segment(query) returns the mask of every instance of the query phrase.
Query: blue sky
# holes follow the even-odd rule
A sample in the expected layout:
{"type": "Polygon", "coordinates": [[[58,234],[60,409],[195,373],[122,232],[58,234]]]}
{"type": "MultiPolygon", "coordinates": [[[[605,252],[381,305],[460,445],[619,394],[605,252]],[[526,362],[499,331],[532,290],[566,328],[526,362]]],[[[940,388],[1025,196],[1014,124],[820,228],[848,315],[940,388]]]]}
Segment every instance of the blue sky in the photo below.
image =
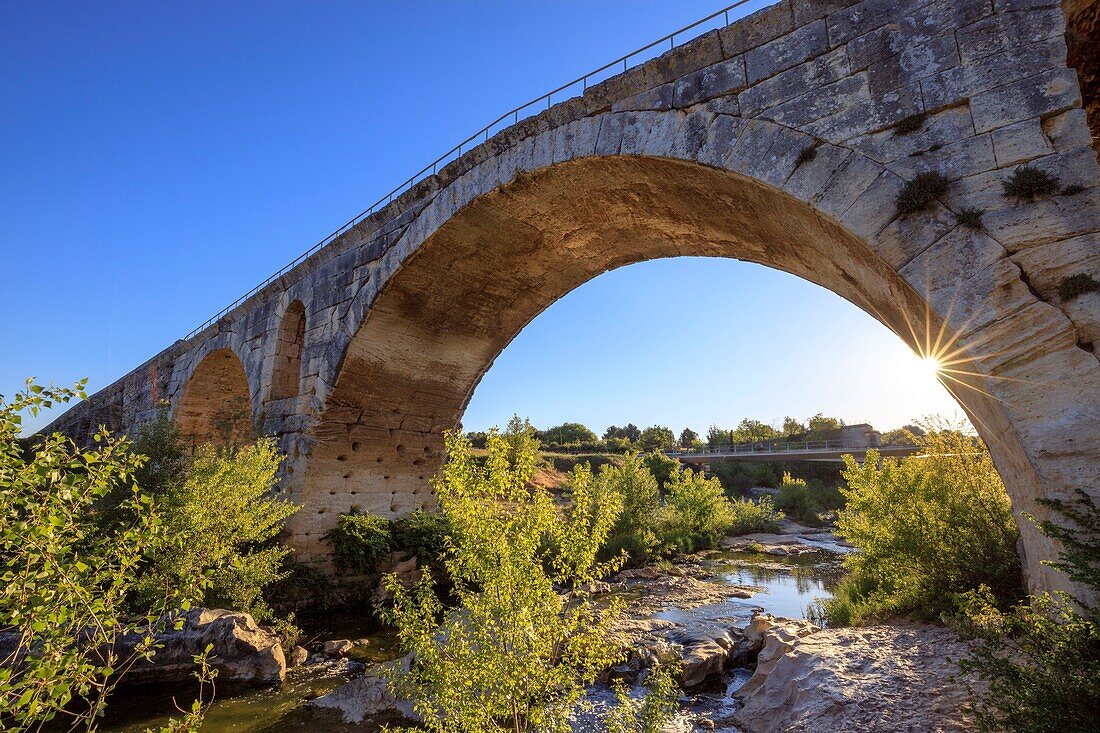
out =
{"type": "MultiPolygon", "coordinates": [[[[101,388],[180,337],[456,142],[505,110],[719,8],[718,2],[607,0],[594,2],[4,3],[0,8],[0,244],[6,278],[0,297],[0,394],[10,395],[28,375],[63,384],[88,376],[90,390],[101,388]]],[[[478,389],[464,422],[480,428],[519,412],[541,425],[572,418],[601,429],[613,421],[701,428],[751,415],[770,420],[822,411],[891,428],[915,415],[955,410],[949,396],[884,327],[832,294],[788,275],[730,261],[686,259],[650,262],[605,275],[569,295],[538,318],[504,353],[478,389]]]]}

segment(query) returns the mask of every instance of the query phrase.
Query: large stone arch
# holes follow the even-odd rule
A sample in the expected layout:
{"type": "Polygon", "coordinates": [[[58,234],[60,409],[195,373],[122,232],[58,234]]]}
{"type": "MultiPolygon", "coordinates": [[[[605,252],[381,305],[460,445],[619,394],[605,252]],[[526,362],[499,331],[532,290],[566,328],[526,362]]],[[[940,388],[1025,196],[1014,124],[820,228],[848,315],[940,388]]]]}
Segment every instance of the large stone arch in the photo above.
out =
{"type": "MultiPolygon", "coordinates": [[[[1100,177],[1077,76],[1067,64],[1065,17],[1057,4],[1017,0],[784,0],[615,75],[506,128],[407,186],[194,332],[67,413],[50,426],[85,440],[98,424],[129,432],[156,416],[162,398],[177,408],[192,373],[210,352],[230,347],[243,363],[257,428],[276,437],[287,455],[282,489],[305,505],[288,528],[302,559],[324,561],[330,549],[320,540],[339,512],[353,505],[396,514],[431,501],[425,482],[441,459],[439,433],[452,426],[481,373],[519,328],[554,298],[605,268],[672,253],[734,256],[784,269],[829,287],[874,315],[911,344],[948,342],[957,352],[953,388],[992,448],[1019,511],[1036,509],[1035,500],[1081,488],[1096,494],[1100,447],[1100,292],[1088,291],[1089,277],[1100,280],[1100,177]],[[298,398],[269,399],[282,309],[296,298],[307,307],[298,398]],[[942,173],[951,183],[928,212],[895,217],[895,198],[904,185],[926,170],[942,173]],[[1002,183],[1022,164],[1057,176],[1060,190],[1025,202],[1005,197],[1002,183]],[[962,227],[955,216],[967,208],[982,210],[980,229],[962,227]]],[[[1032,588],[1068,584],[1037,562],[1056,550],[1023,524],[1032,588]]],[[[1090,94],[1093,86],[1077,45],[1074,57],[1090,94]]]]}
{"type": "MultiPolygon", "coordinates": [[[[859,151],[829,143],[784,125],[706,111],[642,111],[602,114],[530,137],[444,189],[408,228],[354,304],[342,329],[350,336],[313,435],[307,470],[293,492],[303,508],[289,525],[303,558],[328,554],[321,539],[339,513],[353,507],[394,516],[432,503],[428,480],[442,461],[441,432],[456,425],[474,388],[497,355],[531,319],[565,293],[604,271],[637,261],[680,254],[733,257],[785,270],[828,288],[869,312],[917,351],[946,354],[953,363],[944,381],[989,444],[1019,512],[1038,510],[1035,500],[1087,482],[1099,444],[1084,426],[1100,426],[1095,396],[1100,392],[1100,362],[1080,343],[1087,338],[1059,308],[1037,298],[994,231],[965,228],[954,213],[971,199],[955,196],[955,185],[926,212],[898,217],[895,201],[906,179],[859,151]]],[[[1036,561],[1054,549],[1022,520],[1030,574],[1038,586],[1058,582],[1036,561]]],[[[935,123],[950,127],[957,112],[947,109],[935,123]]]]}

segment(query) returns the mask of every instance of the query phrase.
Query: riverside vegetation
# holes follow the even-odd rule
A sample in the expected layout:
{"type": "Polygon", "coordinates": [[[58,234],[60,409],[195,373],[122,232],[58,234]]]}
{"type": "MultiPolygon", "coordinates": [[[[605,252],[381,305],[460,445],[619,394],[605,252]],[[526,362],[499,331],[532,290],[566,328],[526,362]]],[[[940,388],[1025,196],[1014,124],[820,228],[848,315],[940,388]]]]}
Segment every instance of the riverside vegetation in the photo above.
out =
{"type": "MultiPolygon", "coordinates": [[[[395,521],[353,512],[343,516],[329,537],[338,563],[387,590],[380,611],[417,663],[391,672],[394,688],[413,700],[428,729],[476,731],[564,731],[583,702],[583,689],[623,652],[606,641],[618,604],[594,596],[595,581],[627,563],[639,565],[713,546],[726,535],[773,530],[785,514],[805,523],[829,522],[860,550],[846,559],[848,574],[819,612],[831,625],[877,623],[899,617],[945,620],[977,645],[962,667],[985,678],[990,690],[975,710],[983,730],[1085,731],[1100,711],[1100,628],[1090,601],[1057,594],[1024,597],[1008,499],[983,444],[953,429],[908,430],[900,437],[923,447],[920,458],[848,463],[836,484],[811,474],[775,476],[775,497],[746,498],[724,481],[685,469],[656,450],[645,455],[629,449],[594,472],[583,460],[573,468],[560,495],[530,481],[540,458],[537,436],[529,424],[515,419],[504,433],[448,437],[449,460],[436,483],[440,512],[417,512],[395,521]],[[378,566],[396,553],[418,557],[420,578],[378,577],[378,566]]],[[[0,606],[0,628],[17,639],[0,668],[0,721],[6,730],[37,730],[45,726],[94,731],[116,687],[137,658],[155,656],[158,632],[179,624],[179,613],[193,604],[220,605],[253,613],[293,644],[297,629],[287,611],[294,584],[323,589],[276,541],[277,528],[295,508],[272,494],[279,457],[270,439],[247,445],[188,448],[165,419],[153,424],[134,442],[101,433],[87,450],[55,435],[31,442],[18,438],[20,415],[83,396],[82,390],[29,386],[9,403],[0,401],[0,512],[0,556],[5,585],[0,606]],[[115,641],[136,632],[146,640],[130,657],[117,658],[115,641]]],[[[1100,591],[1100,535],[1096,507],[1084,492],[1070,501],[1050,504],[1056,518],[1040,525],[1067,549],[1053,562],[1084,588],[1100,591]]],[[[676,669],[657,665],[645,679],[643,698],[619,689],[619,703],[607,710],[603,724],[613,731],[657,731],[676,709],[676,669]]],[[[213,692],[214,674],[201,654],[196,658],[197,700],[164,730],[196,731],[213,692]]],[[[632,449],[643,437],[621,428],[632,449]]],[[[680,439],[699,440],[690,430],[680,439]]]]}

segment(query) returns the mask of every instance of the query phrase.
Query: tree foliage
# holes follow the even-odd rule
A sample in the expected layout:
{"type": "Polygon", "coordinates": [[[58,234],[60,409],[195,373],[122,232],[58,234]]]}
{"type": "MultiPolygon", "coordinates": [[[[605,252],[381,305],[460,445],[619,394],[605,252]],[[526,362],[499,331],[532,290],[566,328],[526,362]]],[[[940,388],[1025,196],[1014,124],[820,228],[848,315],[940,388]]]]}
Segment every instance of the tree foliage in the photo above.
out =
{"type": "Polygon", "coordinates": [[[904,614],[933,619],[951,608],[953,595],[987,584],[1002,604],[1018,599],[1021,591],[1021,567],[1014,547],[1019,536],[1006,492],[986,447],[977,438],[952,430],[934,430],[921,438],[921,454],[900,460],[883,459],[880,468],[878,452],[869,450],[862,465],[846,455],[847,507],[840,511],[836,530],[861,551],[847,556],[844,562],[849,572],[825,607],[827,618],[834,624],[859,623],[904,614]]]}
{"type": "Polygon", "coordinates": [[[626,455],[620,466],[609,465],[604,467],[597,476],[595,482],[597,493],[601,501],[619,502],[621,509],[606,541],[603,553],[605,557],[616,557],[625,551],[632,560],[640,561],[645,559],[658,550],[659,542],[658,532],[661,519],[661,503],[658,483],[642,458],[635,454],[626,455]]]}
{"type": "Polygon", "coordinates": [[[564,445],[584,443],[596,443],[598,439],[595,433],[582,424],[574,422],[566,422],[539,432],[538,436],[543,442],[564,445]]]}
{"type": "Polygon", "coordinates": [[[560,512],[548,492],[528,485],[537,463],[537,442],[525,433],[502,436],[491,430],[487,439],[488,458],[475,461],[469,444],[461,435],[447,435],[448,461],[435,485],[439,504],[453,531],[444,565],[459,603],[456,609],[443,609],[427,572],[413,588],[405,588],[396,576],[387,576],[385,586],[394,595],[394,604],[387,614],[405,648],[415,654],[416,663],[394,681],[400,693],[412,699],[428,730],[442,731],[568,731],[568,716],[579,702],[585,686],[618,657],[620,651],[608,638],[614,611],[599,611],[581,586],[611,571],[616,565],[597,562],[597,552],[615,522],[620,504],[594,492],[590,471],[583,465],[574,470],[571,480],[571,504],[560,512]],[[556,588],[573,589],[564,596],[556,588]]]}
{"type": "Polygon", "coordinates": [[[642,451],[658,451],[671,450],[676,447],[676,436],[670,428],[663,426],[654,425],[643,430],[637,443],[642,451]]]}
{"type": "MultiPolygon", "coordinates": [[[[164,627],[163,613],[191,599],[178,592],[150,598],[144,614],[136,616],[126,612],[140,570],[149,560],[149,549],[164,539],[168,531],[153,498],[143,493],[133,479],[145,462],[124,438],[113,438],[102,429],[94,435],[94,447],[83,450],[59,434],[47,436],[25,451],[18,438],[22,412],[36,415],[40,409],[84,397],[83,381],[74,389],[43,387],[31,382],[8,403],[0,396],[0,627],[13,634],[0,663],[0,722],[10,731],[38,730],[48,723],[71,729],[94,730],[115,685],[134,661],[155,654],[154,633],[164,627]],[[144,640],[124,657],[115,642],[131,633],[144,640]],[[109,502],[109,518],[98,516],[109,502]]],[[[200,702],[185,719],[173,723],[173,730],[195,730],[204,710],[200,702]]],[[[202,577],[180,577],[184,590],[201,590],[202,577]]]]}

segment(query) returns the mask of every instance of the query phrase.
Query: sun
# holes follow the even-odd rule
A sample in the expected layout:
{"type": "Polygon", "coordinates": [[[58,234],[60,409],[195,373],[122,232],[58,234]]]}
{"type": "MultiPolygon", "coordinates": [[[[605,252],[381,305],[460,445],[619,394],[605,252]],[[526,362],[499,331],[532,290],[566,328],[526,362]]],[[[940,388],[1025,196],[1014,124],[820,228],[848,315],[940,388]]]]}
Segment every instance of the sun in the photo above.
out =
{"type": "Polygon", "coordinates": [[[928,374],[936,375],[941,371],[942,366],[939,360],[934,356],[926,356],[921,358],[921,364],[923,368],[928,374]]]}

